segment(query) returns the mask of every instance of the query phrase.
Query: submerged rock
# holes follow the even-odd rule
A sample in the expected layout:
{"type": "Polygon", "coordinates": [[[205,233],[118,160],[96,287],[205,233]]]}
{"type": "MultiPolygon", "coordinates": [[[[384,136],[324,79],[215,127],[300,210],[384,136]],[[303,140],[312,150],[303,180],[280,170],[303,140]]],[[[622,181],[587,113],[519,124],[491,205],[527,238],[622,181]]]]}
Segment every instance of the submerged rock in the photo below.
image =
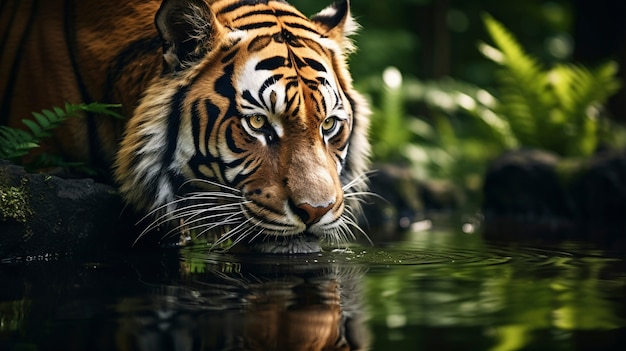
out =
{"type": "Polygon", "coordinates": [[[121,237],[120,232],[132,230],[132,221],[123,214],[124,205],[121,198],[114,187],[97,183],[90,179],[63,179],[53,175],[27,173],[23,168],[4,161],[0,161],[0,259],[27,257],[31,258],[78,254],[93,255],[118,245],[121,237]]]}

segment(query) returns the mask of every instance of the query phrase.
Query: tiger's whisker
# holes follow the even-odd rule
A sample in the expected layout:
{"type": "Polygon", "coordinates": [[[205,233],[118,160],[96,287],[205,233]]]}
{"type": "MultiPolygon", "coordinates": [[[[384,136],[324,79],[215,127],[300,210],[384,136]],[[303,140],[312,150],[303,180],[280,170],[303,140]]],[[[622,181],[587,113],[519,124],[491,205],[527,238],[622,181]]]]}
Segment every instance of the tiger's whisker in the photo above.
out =
{"type": "Polygon", "coordinates": [[[361,174],[357,176],[349,182],[341,187],[346,192],[357,185],[363,184],[366,183],[369,178],[371,174],[375,173],[377,171],[370,171],[361,174]]]}
{"type": "Polygon", "coordinates": [[[353,219],[346,216],[344,219],[345,223],[350,226],[354,228],[364,236],[368,241],[371,245],[374,245],[373,241],[371,239],[367,234],[353,219]]]}
{"type": "Polygon", "coordinates": [[[231,191],[234,193],[239,194],[242,192],[239,189],[232,187],[213,181],[205,179],[191,179],[184,182],[181,186],[182,188],[182,186],[196,182],[207,184],[220,188],[223,188],[231,191]]]}
{"type": "MultiPolygon", "coordinates": [[[[185,202],[193,201],[193,202],[206,199],[216,200],[227,199],[226,203],[212,202],[194,203],[175,209],[174,211],[166,212],[155,218],[155,220],[150,223],[140,235],[140,237],[146,233],[170,221],[179,219],[191,213],[191,209],[205,207],[204,211],[198,212],[201,213],[212,211],[214,212],[223,210],[227,210],[241,206],[242,202],[238,201],[233,202],[232,199],[243,199],[242,197],[233,195],[228,193],[215,192],[211,193],[203,192],[205,193],[197,193],[187,197],[183,197],[173,201],[160,207],[161,210],[166,207],[185,202]]],[[[154,210],[150,213],[152,214],[160,209],[154,210]]],[[[141,221],[145,220],[147,217],[146,215],[141,221]]]]}
{"type": "MultiPolygon", "coordinates": [[[[251,218],[250,218],[243,222],[233,229],[229,230],[230,231],[216,241],[213,245],[214,246],[218,246],[222,244],[227,240],[235,235],[243,229],[241,228],[245,228],[246,224],[252,220],[251,218]]],[[[241,238],[238,238],[237,242],[241,240],[241,238]]]]}
{"type": "Polygon", "coordinates": [[[227,224],[231,224],[236,223],[238,219],[233,217],[233,215],[238,215],[243,213],[241,212],[233,214],[231,213],[226,214],[226,213],[210,215],[211,216],[205,216],[191,220],[182,218],[179,218],[184,222],[169,231],[168,234],[171,234],[177,231],[181,231],[182,229],[193,230],[205,227],[205,224],[201,224],[196,226],[195,223],[202,222],[211,219],[217,219],[221,217],[226,217],[225,219],[221,220],[213,225],[219,226],[227,224]],[[236,221],[232,223],[226,223],[231,220],[236,221]]]}

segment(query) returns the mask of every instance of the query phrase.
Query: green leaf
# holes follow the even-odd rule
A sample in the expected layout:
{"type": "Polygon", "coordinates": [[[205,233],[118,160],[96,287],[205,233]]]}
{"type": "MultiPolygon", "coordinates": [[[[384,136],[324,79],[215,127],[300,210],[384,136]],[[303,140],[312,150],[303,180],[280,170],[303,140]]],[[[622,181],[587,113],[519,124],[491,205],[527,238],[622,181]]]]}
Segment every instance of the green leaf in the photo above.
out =
{"type": "Polygon", "coordinates": [[[56,115],[61,117],[66,115],[64,114],[66,114],[64,110],[58,107],[53,107],[53,110],[56,115]]]}
{"type": "Polygon", "coordinates": [[[112,109],[121,108],[121,104],[111,104],[93,103],[90,104],[84,105],[84,104],[80,106],[83,111],[87,112],[98,113],[114,117],[120,119],[124,119],[124,117],[112,109]]]}
{"type": "Polygon", "coordinates": [[[42,112],[47,118],[51,123],[57,122],[58,121],[63,118],[56,116],[58,115],[49,110],[44,109],[42,112]]]}
{"type": "Polygon", "coordinates": [[[30,129],[35,136],[40,136],[44,134],[45,133],[43,129],[40,126],[40,125],[35,122],[31,120],[30,120],[25,119],[21,122],[25,125],[30,129]]]}
{"type": "Polygon", "coordinates": [[[37,122],[40,125],[45,127],[45,126],[49,125],[49,121],[48,120],[43,114],[34,112],[32,114],[35,118],[37,122]]]}
{"type": "MultiPolygon", "coordinates": [[[[34,119],[25,119],[21,121],[29,131],[4,126],[0,126],[0,158],[9,159],[16,159],[27,154],[32,149],[39,147],[40,139],[51,136],[51,131],[69,118],[81,117],[81,111],[118,118],[123,118],[120,114],[113,110],[122,106],[118,104],[104,104],[100,103],[80,104],[75,104],[65,103],[64,108],[54,107],[37,112],[32,113],[34,119]]],[[[74,168],[84,171],[89,170],[85,165],[81,164],[66,162],[59,157],[50,156],[46,158],[38,158],[38,165],[45,165],[46,167],[55,166],[74,168]]]]}

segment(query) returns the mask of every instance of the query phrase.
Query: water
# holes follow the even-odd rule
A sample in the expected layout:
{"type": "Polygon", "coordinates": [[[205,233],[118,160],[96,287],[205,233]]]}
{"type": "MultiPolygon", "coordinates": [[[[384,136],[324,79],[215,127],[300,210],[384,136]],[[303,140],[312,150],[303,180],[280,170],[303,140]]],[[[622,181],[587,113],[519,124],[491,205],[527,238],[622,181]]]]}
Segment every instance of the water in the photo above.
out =
{"type": "Polygon", "coordinates": [[[426,227],[374,246],[356,245],[346,250],[329,248],[322,254],[287,257],[237,255],[209,252],[202,246],[160,252],[114,255],[94,263],[55,255],[35,257],[0,264],[0,350],[337,350],[360,349],[383,350],[621,350],[626,343],[626,263],[624,252],[580,242],[560,242],[549,245],[500,243],[487,242],[479,232],[467,234],[455,226],[439,229],[426,227]]]}

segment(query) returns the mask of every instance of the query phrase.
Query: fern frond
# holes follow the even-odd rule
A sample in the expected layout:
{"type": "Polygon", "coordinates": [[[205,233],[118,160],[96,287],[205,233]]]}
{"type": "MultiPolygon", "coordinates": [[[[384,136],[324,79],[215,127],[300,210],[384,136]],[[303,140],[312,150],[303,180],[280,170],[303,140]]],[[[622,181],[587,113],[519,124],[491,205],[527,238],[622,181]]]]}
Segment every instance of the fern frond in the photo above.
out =
{"type": "Polygon", "coordinates": [[[18,158],[27,154],[30,150],[39,146],[37,141],[32,134],[23,130],[12,128],[5,126],[0,126],[0,159],[8,159],[10,160],[18,158]]]}
{"type": "Polygon", "coordinates": [[[549,82],[540,63],[534,58],[525,53],[515,37],[499,22],[485,14],[483,18],[486,29],[494,43],[495,48],[483,43],[480,48],[483,53],[487,51],[492,53],[484,56],[501,65],[503,69],[498,75],[501,86],[500,97],[501,108],[499,112],[505,115],[511,126],[513,132],[522,144],[532,146],[541,146],[542,133],[551,132],[546,129],[546,123],[554,104],[554,100],[549,92],[549,82]]]}
{"type": "Polygon", "coordinates": [[[107,104],[95,102],[88,104],[81,104],[73,105],[66,103],[65,107],[69,114],[68,106],[75,106],[79,110],[90,113],[105,115],[113,117],[119,119],[124,119],[124,116],[115,111],[115,109],[120,108],[122,104],[107,104]]]}
{"type": "Polygon", "coordinates": [[[51,110],[45,109],[39,112],[32,112],[33,119],[23,119],[22,123],[28,130],[24,130],[5,126],[0,126],[0,158],[15,160],[27,154],[31,150],[38,147],[41,139],[48,137],[52,135],[52,130],[58,127],[69,118],[80,117],[83,112],[111,116],[117,118],[124,118],[113,109],[121,107],[117,104],[104,104],[100,103],[80,104],[72,104],[66,103],[63,109],[55,106],[51,110]]]}
{"type": "Polygon", "coordinates": [[[551,82],[559,104],[559,113],[553,115],[551,122],[563,126],[567,132],[566,137],[563,141],[563,154],[576,154],[588,155],[592,153],[597,145],[597,141],[599,124],[597,119],[600,106],[619,89],[620,85],[616,77],[618,66],[612,61],[591,70],[577,64],[564,64],[558,65],[550,72],[551,82]]]}

